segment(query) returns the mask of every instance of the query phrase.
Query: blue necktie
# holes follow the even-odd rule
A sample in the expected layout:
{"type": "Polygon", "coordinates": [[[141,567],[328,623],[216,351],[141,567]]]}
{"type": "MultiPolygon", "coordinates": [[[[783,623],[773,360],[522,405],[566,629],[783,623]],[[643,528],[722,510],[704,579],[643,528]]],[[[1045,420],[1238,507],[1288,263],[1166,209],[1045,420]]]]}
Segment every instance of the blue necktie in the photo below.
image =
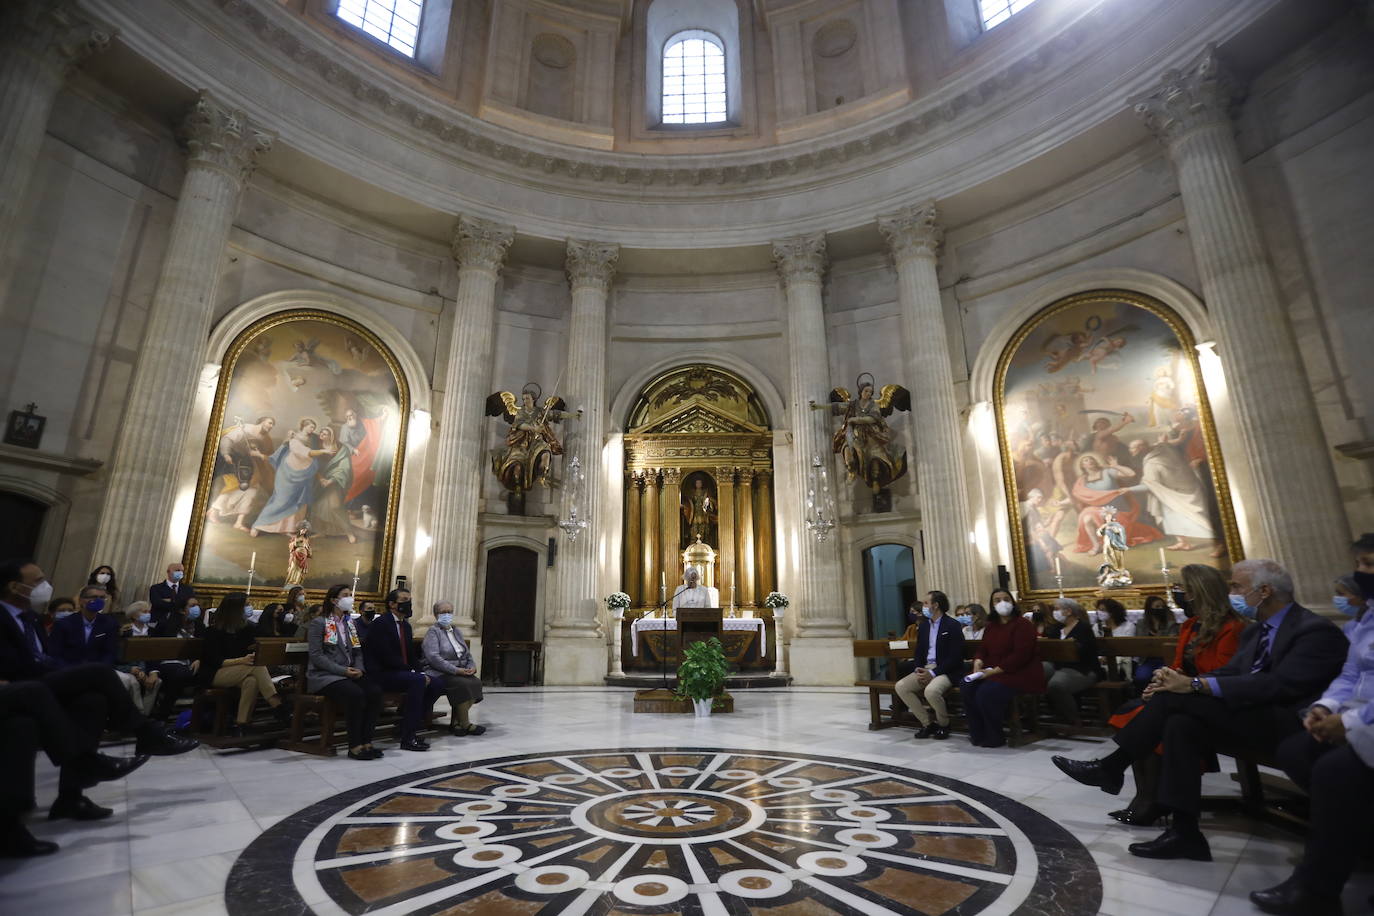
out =
{"type": "Polygon", "coordinates": [[[1270,623],[1263,623],[1260,638],[1260,645],[1254,662],[1251,669],[1251,673],[1259,673],[1268,670],[1271,660],[1271,635],[1273,628],[1270,623]]]}

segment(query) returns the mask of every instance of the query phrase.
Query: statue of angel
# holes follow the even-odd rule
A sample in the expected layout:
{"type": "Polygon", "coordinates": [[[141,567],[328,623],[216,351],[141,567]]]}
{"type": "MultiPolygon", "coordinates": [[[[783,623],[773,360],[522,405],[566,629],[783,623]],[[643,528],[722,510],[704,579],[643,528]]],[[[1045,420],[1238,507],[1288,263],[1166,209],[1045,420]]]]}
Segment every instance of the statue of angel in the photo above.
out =
{"type": "Polygon", "coordinates": [[[550,475],[553,456],[563,454],[563,444],[554,432],[552,424],[570,418],[581,416],[582,411],[569,412],[563,399],[552,395],[540,404],[542,392],[537,384],[530,382],[521,391],[519,403],[511,392],[500,391],[488,396],[486,403],[486,416],[503,416],[510,427],[506,437],[506,448],[493,456],[493,471],[506,489],[521,496],[538,482],[547,488],[553,485],[550,475]]]}
{"type": "Polygon", "coordinates": [[[856,380],[858,396],[853,398],[843,386],[830,391],[829,404],[811,404],[812,409],[827,410],[843,417],[843,422],[832,437],[833,452],[842,456],[850,481],[860,476],[875,495],[904,475],[907,469],[907,457],[905,451],[898,453],[892,443],[892,433],[885,419],[895,410],[910,411],[910,392],[902,386],[893,384],[883,387],[878,397],[874,398],[875,385],[873,376],[865,371],[856,380]]]}

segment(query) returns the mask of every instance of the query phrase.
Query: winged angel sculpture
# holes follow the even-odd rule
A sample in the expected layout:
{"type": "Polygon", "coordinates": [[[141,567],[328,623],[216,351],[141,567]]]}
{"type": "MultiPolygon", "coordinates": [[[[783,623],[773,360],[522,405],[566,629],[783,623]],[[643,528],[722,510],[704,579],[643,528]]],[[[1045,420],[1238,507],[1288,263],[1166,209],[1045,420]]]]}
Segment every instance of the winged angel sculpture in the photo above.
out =
{"type": "Polygon", "coordinates": [[[910,393],[905,387],[893,384],[884,386],[875,400],[875,381],[870,373],[862,373],[856,381],[858,396],[854,397],[843,387],[832,388],[827,405],[812,404],[812,409],[825,410],[843,417],[843,423],[832,435],[833,452],[842,456],[850,481],[859,476],[876,495],[907,472],[907,456],[905,451],[898,453],[892,442],[892,432],[885,419],[895,410],[910,411],[910,393]]]}
{"type": "Polygon", "coordinates": [[[518,403],[514,393],[502,391],[491,394],[486,400],[486,416],[502,416],[510,426],[504,448],[493,456],[493,471],[503,487],[515,495],[517,504],[523,504],[524,494],[537,483],[549,488],[553,485],[551,474],[553,456],[563,454],[563,445],[552,427],[554,423],[581,415],[581,410],[569,412],[563,398],[551,396],[541,402],[542,391],[538,385],[531,382],[522,389],[518,403]]]}

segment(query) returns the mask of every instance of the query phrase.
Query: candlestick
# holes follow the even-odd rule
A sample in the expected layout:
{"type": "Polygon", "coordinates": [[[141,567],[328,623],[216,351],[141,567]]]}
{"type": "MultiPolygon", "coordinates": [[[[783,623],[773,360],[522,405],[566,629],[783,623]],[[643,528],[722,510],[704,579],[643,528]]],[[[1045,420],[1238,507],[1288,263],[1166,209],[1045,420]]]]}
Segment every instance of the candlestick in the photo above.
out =
{"type": "Polygon", "coordinates": [[[666,572],[661,571],[661,581],[660,583],[661,589],[666,589],[666,572]]]}
{"type": "Polygon", "coordinates": [[[355,560],[355,572],[354,574],[355,580],[360,577],[360,559],[355,560]]]}
{"type": "Polygon", "coordinates": [[[1168,563],[1164,547],[1159,547],[1159,554],[1161,569],[1167,569],[1168,563]]]}
{"type": "Polygon", "coordinates": [[[1065,596],[1063,588],[1063,579],[1062,575],[1056,575],[1055,578],[1058,590],[1058,596],[1063,599],[1065,596]]]}
{"type": "Polygon", "coordinates": [[[254,570],[256,565],[256,550],[252,554],[250,561],[250,571],[254,570]]]}
{"type": "Polygon", "coordinates": [[[1057,554],[1055,557],[1055,573],[1057,578],[1062,578],[1061,559],[1057,554]]]}

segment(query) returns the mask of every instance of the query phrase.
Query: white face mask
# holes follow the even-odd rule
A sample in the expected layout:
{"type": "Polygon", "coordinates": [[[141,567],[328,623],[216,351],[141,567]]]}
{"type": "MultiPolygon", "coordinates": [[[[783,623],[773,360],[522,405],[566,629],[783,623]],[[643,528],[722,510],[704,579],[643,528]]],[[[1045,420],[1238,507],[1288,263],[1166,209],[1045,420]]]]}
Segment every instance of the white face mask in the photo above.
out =
{"type": "Polygon", "coordinates": [[[336,600],[336,607],[345,613],[349,613],[353,610],[354,600],[352,596],[344,596],[346,597],[341,597],[336,600]]]}
{"type": "Polygon", "coordinates": [[[1000,616],[1006,616],[1010,614],[1013,609],[1012,603],[1007,601],[1000,601],[995,604],[994,608],[1000,616]]]}
{"type": "Polygon", "coordinates": [[[1052,610],[1053,619],[1059,623],[1064,623],[1065,615],[1063,611],[1059,609],[1052,610]]]}
{"type": "Polygon", "coordinates": [[[100,573],[95,576],[97,583],[103,585],[108,584],[111,578],[110,574],[106,573],[100,573]]]}
{"type": "Polygon", "coordinates": [[[284,623],[289,624],[293,623],[295,619],[295,615],[291,613],[284,614],[283,621],[284,623]]]}
{"type": "Polygon", "coordinates": [[[32,588],[29,595],[29,601],[32,609],[37,610],[41,607],[46,607],[47,603],[51,600],[53,593],[53,587],[49,581],[43,581],[32,588]]]}

